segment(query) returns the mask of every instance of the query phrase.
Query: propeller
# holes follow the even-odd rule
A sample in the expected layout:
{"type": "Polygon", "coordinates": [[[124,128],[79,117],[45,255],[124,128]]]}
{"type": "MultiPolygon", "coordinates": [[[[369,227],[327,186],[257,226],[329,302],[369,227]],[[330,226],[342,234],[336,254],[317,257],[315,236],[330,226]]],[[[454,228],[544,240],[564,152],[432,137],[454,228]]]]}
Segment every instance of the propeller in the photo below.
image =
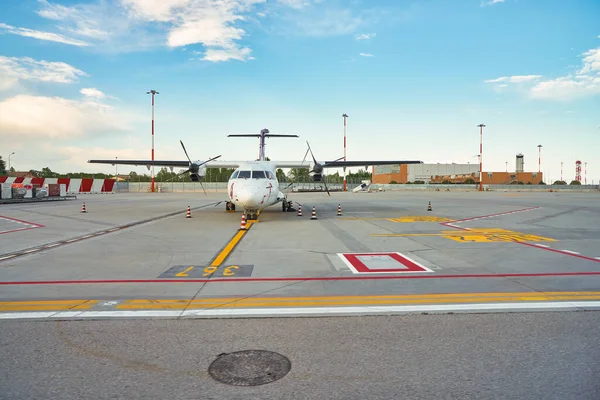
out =
{"type": "MultiPolygon", "coordinates": [[[[186,173],[190,173],[197,174],[201,166],[220,157],[221,157],[221,155],[211,158],[208,160],[202,163],[197,164],[192,162],[182,141],[180,139],[180,143],[189,162],[189,167],[187,170],[180,173],[177,175],[182,175],[186,173]]],[[[201,181],[199,181],[205,195],[207,195],[201,181]]]]}
{"type": "MultiPolygon", "coordinates": [[[[307,148],[307,150],[300,165],[303,165],[305,160],[306,160],[306,158],[308,154],[309,150],[307,148]]],[[[289,185],[283,190],[286,190],[287,189],[295,183],[295,179],[293,179],[289,185]]]]}
{"type": "MultiPolygon", "coordinates": [[[[307,140],[308,151],[309,150],[314,163],[313,169],[308,173],[313,172],[316,174],[322,174],[323,169],[324,167],[322,164],[318,163],[312,151],[308,142],[307,140]]],[[[330,196],[330,193],[327,186],[326,181],[327,180],[323,179],[323,182],[325,186],[328,196],[330,196]]],[[[342,157],[332,162],[334,162],[341,160],[345,157],[342,157]]]]}

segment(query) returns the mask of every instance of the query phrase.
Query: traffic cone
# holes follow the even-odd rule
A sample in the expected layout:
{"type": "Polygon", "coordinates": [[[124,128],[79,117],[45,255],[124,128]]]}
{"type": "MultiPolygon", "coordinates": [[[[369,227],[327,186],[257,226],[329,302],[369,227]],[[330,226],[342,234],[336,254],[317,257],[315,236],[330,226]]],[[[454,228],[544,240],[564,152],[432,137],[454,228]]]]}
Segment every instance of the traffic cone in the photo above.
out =
{"type": "Polygon", "coordinates": [[[191,218],[191,210],[189,205],[187,208],[186,218],[191,218]]]}
{"type": "Polygon", "coordinates": [[[341,216],[342,215],[341,206],[339,203],[338,206],[337,216],[341,216]]]}
{"type": "Polygon", "coordinates": [[[432,209],[431,202],[429,202],[428,206],[427,211],[432,211],[432,209]]]}
{"type": "Polygon", "coordinates": [[[241,221],[240,230],[246,230],[246,220],[245,213],[242,213],[242,217],[241,221]]]}
{"type": "Polygon", "coordinates": [[[311,218],[311,220],[315,220],[317,219],[315,207],[313,206],[311,218]]]}
{"type": "Polygon", "coordinates": [[[83,202],[82,206],[81,213],[85,213],[87,212],[86,209],[85,202],[83,202]]]}
{"type": "Polygon", "coordinates": [[[298,208],[297,216],[302,216],[302,208],[300,204],[298,208]]]}

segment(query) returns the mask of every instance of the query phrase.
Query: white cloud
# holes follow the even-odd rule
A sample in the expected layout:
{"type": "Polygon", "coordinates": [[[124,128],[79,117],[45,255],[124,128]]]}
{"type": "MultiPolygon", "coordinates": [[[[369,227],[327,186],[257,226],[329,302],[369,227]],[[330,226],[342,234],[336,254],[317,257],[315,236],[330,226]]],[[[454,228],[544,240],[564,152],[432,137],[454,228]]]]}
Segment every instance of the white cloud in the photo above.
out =
{"type": "Polygon", "coordinates": [[[255,58],[250,56],[251,49],[246,47],[242,48],[234,47],[229,49],[217,49],[209,48],[202,59],[213,62],[226,61],[230,59],[234,59],[242,61],[251,60],[255,58]]]}
{"type": "Polygon", "coordinates": [[[541,78],[541,75],[518,75],[516,76],[507,76],[489,80],[486,80],[483,82],[488,83],[498,83],[502,82],[513,83],[518,83],[527,82],[541,78]]]}
{"type": "Polygon", "coordinates": [[[0,56],[0,75],[7,78],[5,83],[5,89],[14,85],[20,80],[61,83],[72,83],[78,81],[80,76],[88,76],[83,71],[63,62],[52,62],[43,60],[39,61],[28,57],[10,57],[0,56]]]}
{"type": "Polygon", "coordinates": [[[277,0],[280,4],[296,9],[300,9],[316,4],[323,2],[325,0],[277,0]]]}
{"type": "Polygon", "coordinates": [[[482,8],[484,6],[490,6],[495,4],[504,3],[505,0],[491,0],[486,2],[482,1],[481,4],[482,8]]]}
{"type": "Polygon", "coordinates": [[[352,34],[364,23],[362,19],[354,15],[350,9],[339,9],[329,8],[331,9],[315,10],[299,13],[296,12],[289,15],[285,18],[286,25],[284,29],[291,33],[315,37],[335,36],[352,34]]]}
{"type": "Polygon", "coordinates": [[[25,141],[33,138],[44,139],[64,139],[80,137],[89,134],[111,131],[122,131],[127,124],[123,117],[118,114],[112,107],[91,101],[76,101],[58,97],[48,97],[24,95],[20,95],[0,101],[0,136],[15,141],[25,141]]]}
{"type": "Polygon", "coordinates": [[[356,37],[356,40],[368,40],[376,36],[376,33],[369,33],[367,34],[361,34],[356,37]]]}
{"type": "Polygon", "coordinates": [[[561,77],[551,80],[540,82],[531,89],[531,96],[538,99],[559,100],[571,100],[591,95],[600,94],[600,77],[591,77],[593,76],[580,77],[577,79],[568,76],[566,77],[561,77]]]}
{"type": "Polygon", "coordinates": [[[87,97],[93,98],[102,99],[107,97],[103,92],[95,88],[81,88],[80,93],[87,97]]]}
{"type": "Polygon", "coordinates": [[[588,96],[600,94],[600,47],[582,53],[582,64],[576,73],[550,80],[540,82],[532,88],[530,93],[533,98],[553,100],[562,100],[567,101],[588,96]]]}
{"type": "Polygon", "coordinates": [[[373,57],[373,54],[367,53],[359,53],[360,56],[365,57],[373,57]]]}
{"type": "Polygon", "coordinates": [[[22,28],[0,23],[0,30],[3,30],[8,33],[26,37],[36,38],[36,39],[56,42],[71,45],[82,47],[83,46],[89,46],[90,44],[84,41],[70,38],[64,36],[59,34],[48,32],[39,31],[26,28],[22,28]]]}
{"type": "Polygon", "coordinates": [[[206,61],[225,61],[229,59],[235,59],[244,61],[249,59],[250,49],[239,45],[238,41],[242,39],[247,32],[236,26],[236,22],[245,20],[244,13],[249,12],[255,4],[263,3],[267,0],[172,0],[168,1],[156,0],[121,0],[123,5],[127,7],[132,17],[143,22],[159,22],[164,23],[168,26],[167,43],[168,47],[178,47],[195,44],[202,44],[206,49],[206,61]]]}

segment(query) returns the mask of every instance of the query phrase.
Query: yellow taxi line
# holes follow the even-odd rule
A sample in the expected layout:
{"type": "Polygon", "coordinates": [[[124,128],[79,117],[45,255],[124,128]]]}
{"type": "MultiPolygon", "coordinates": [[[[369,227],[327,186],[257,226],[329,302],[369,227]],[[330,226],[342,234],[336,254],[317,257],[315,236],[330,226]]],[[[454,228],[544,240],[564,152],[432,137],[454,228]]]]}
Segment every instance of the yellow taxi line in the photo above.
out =
{"type": "Polygon", "coordinates": [[[274,302],[249,302],[241,300],[239,301],[208,304],[208,303],[203,304],[199,303],[191,304],[187,307],[183,304],[151,304],[121,305],[116,308],[123,309],[187,309],[218,307],[219,308],[243,308],[266,307],[281,307],[334,306],[361,305],[365,306],[374,305],[422,304],[457,303],[496,302],[516,302],[539,301],[576,300],[600,300],[600,295],[595,296],[533,296],[495,297],[456,298],[436,299],[421,299],[399,300],[390,299],[386,300],[373,300],[369,301],[357,300],[321,301],[301,301],[293,300],[274,302]]]}
{"type": "Polygon", "coordinates": [[[254,222],[247,222],[246,230],[242,230],[238,231],[234,237],[230,241],[218,255],[211,264],[211,266],[220,266],[241,239],[245,233],[249,230],[251,226],[254,222]]]}
{"type": "Polygon", "coordinates": [[[138,299],[126,300],[121,304],[144,304],[149,303],[158,304],[181,303],[189,303],[193,304],[200,303],[219,303],[244,300],[247,301],[275,301],[308,300],[312,301],[323,300],[339,300],[354,299],[358,300],[381,299],[414,299],[431,298],[478,297],[512,297],[519,296],[523,297],[532,296],[555,296],[572,295],[576,296],[581,295],[600,295],[600,291],[583,291],[581,292],[512,292],[470,293],[426,294],[396,295],[371,295],[363,296],[359,295],[345,296],[316,296],[294,297],[256,297],[246,298],[242,297],[210,298],[189,300],[185,299],[138,299]]]}

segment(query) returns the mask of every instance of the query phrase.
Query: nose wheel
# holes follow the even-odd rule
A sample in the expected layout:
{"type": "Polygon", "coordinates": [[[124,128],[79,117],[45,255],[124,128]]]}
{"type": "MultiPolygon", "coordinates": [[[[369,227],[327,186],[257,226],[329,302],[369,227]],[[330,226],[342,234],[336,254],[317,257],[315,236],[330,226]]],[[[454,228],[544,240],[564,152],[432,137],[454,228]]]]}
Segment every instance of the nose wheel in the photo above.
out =
{"type": "Polygon", "coordinates": [[[287,199],[284,199],[282,202],[282,212],[291,212],[296,211],[293,206],[293,202],[291,201],[287,201],[287,199]]]}
{"type": "Polygon", "coordinates": [[[226,202],[226,211],[231,212],[231,211],[235,211],[235,204],[232,202],[228,202],[230,201],[226,202]]]}

